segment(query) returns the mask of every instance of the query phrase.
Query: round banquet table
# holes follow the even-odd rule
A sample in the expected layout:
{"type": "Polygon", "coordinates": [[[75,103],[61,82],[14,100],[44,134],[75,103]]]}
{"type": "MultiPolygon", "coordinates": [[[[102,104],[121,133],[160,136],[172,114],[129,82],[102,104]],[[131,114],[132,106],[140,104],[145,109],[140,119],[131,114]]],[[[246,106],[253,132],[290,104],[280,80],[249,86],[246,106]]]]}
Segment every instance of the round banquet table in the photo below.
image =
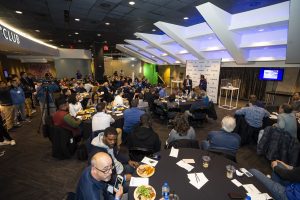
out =
{"type": "MultiPolygon", "coordinates": [[[[85,139],[89,138],[91,133],[92,133],[92,120],[90,119],[86,120],[85,119],[82,123],[83,129],[83,138],[85,139]]],[[[119,116],[114,115],[110,115],[114,118],[115,122],[110,126],[116,127],[114,128],[119,128],[123,129],[124,122],[124,118],[123,115],[119,116]]]]}
{"type": "MultiPolygon", "coordinates": [[[[181,111],[182,112],[183,112],[190,109],[191,106],[194,101],[184,101],[186,102],[179,101],[179,107],[181,111]]],[[[160,103],[162,103],[166,108],[167,106],[167,102],[163,101],[160,101],[160,103]]]]}
{"type": "MultiPolygon", "coordinates": [[[[196,149],[179,149],[178,158],[169,157],[170,150],[165,150],[160,152],[161,158],[156,166],[156,170],[153,176],[149,178],[149,184],[155,188],[157,195],[156,199],[159,199],[161,195],[161,188],[164,182],[168,183],[170,187],[170,191],[174,191],[179,196],[181,200],[197,200],[201,199],[206,200],[229,200],[228,193],[238,193],[246,196],[246,191],[242,186],[238,187],[231,182],[232,179],[228,179],[226,176],[226,165],[230,164],[235,166],[236,169],[241,168],[239,165],[221,156],[196,149]],[[188,173],[198,173],[202,171],[209,181],[204,184],[199,190],[189,183],[189,180],[187,176],[188,173]],[[196,163],[192,164],[195,167],[189,172],[183,168],[182,168],[175,164],[182,159],[194,159],[196,163]],[[208,168],[203,168],[202,163],[202,155],[209,155],[211,158],[208,168]]],[[[268,193],[267,189],[253,177],[248,178],[244,174],[241,178],[234,174],[233,179],[236,179],[243,184],[252,184],[262,193],[268,193]]],[[[129,199],[134,199],[133,194],[135,187],[129,187],[129,199]]],[[[136,173],[132,176],[139,177],[136,173]]]]}

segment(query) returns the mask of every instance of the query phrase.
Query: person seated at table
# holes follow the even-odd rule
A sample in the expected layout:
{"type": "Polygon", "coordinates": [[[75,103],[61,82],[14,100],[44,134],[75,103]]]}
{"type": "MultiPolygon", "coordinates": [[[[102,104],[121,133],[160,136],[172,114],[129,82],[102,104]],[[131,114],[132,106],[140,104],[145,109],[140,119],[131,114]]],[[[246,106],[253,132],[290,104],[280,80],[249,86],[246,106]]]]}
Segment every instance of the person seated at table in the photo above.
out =
{"type": "Polygon", "coordinates": [[[150,115],[148,114],[144,114],[140,117],[141,125],[135,128],[132,133],[128,136],[127,141],[127,145],[130,150],[132,147],[136,147],[145,148],[150,150],[154,153],[160,151],[161,147],[161,142],[158,135],[157,134],[152,128],[152,120],[150,115]]]}
{"type": "Polygon", "coordinates": [[[113,102],[113,106],[124,106],[123,96],[123,92],[122,89],[118,89],[116,92],[117,96],[116,94],[115,98],[113,102]]]}
{"type": "Polygon", "coordinates": [[[138,100],[137,99],[133,99],[131,103],[131,108],[125,110],[124,113],[124,124],[123,129],[122,142],[125,142],[127,135],[131,133],[134,127],[140,123],[140,118],[145,112],[137,108],[138,102],[138,100]]]}
{"type": "Polygon", "coordinates": [[[138,93],[138,108],[143,110],[146,111],[147,111],[149,107],[148,102],[144,101],[144,96],[141,92],[139,95],[138,93]]]}
{"type": "Polygon", "coordinates": [[[119,190],[115,191],[115,195],[109,193],[107,189],[109,180],[111,180],[114,167],[113,162],[111,156],[103,152],[99,152],[94,155],[91,160],[91,165],[85,168],[81,176],[77,186],[76,193],[76,200],[108,200],[112,199],[119,200],[122,198],[123,192],[123,186],[119,184],[119,190]]]}
{"type": "Polygon", "coordinates": [[[169,144],[173,141],[182,139],[186,139],[195,140],[196,138],[196,136],[194,128],[190,126],[187,118],[184,114],[178,113],[180,114],[177,114],[174,120],[174,127],[169,134],[169,136],[166,142],[168,144],[169,144]]]}
{"type": "Polygon", "coordinates": [[[105,93],[103,95],[103,99],[108,103],[112,101],[113,99],[113,92],[110,87],[108,82],[105,82],[101,88],[100,87],[100,92],[101,92],[105,93]]]}
{"type": "Polygon", "coordinates": [[[289,133],[292,137],[297,138],[297,121],[295,115],[292,111],[293,109],[291,105],[284,103],[286,104],[282,104],[279,108],[279,114],[277,119],[277,123],[276,123],[272,125],[279,128],[289,133]]]}
{"type": "Polygon", "coordinates": [[[110,114],[107,114],[105,113],[106,109],[105,110],[106,104],[103,102],[101,102],[96,105],[96,112],[97,112],[92,118],[92,130],[93,132],[97,131],[104,130],[108,127],[110,127],[111,124],[115,122],[115,121],[110,114]]]}
{"type": "Polygon", "coordinates": [[[119,174],[125,173],[127,177],[127,181],[129,181],[131,176],[127,174],[131,174],[134,172],[134,168],[138,167],[138,163],[129,159],[129,156],[124,154],[119,151],[119,147],[117,145],[117,140],[118,134],[115,128],[113,127],[109,127],[105,129],[103,134],[100,134],[91,141],[92,147],[90,155],[92,155],[96,152],[105,152],[109,154],[112,157],[114,165],[116,168],[116,173],[119,174]]]}
{"type": "Polygon", "coordinates": [[[256,178],[266,187],[271,194],[272,197],[277,200],[296,200],[300,199],[300,167],[294,167],[287,164],[282,161],[276,160],[271,163],[271,166],[273,170],[271,178],[268,177],[256,169],[251,169],[249,170],[254,176],[256,178]]]}
{"type": "Polygon", "coordinates": [[[256,105],[256,106],[261,108],[265,108],[265,106],[262,101],[257,100],[257,96],[252,94],[253,95],[250,95],[249,99],[250,99],[249,103],[246,104],[246,107],[253,106],[251,105],[256,105]]]}
{"type": "Polygon", "coordinates": [[[167,106],[168,109],[173,108],[178,108],[178,104],[179,103],[175,102],[176,97],[175,94],[172,94],[168,97],[167,106]]]}
{"type": "Polygon", "coordinates": [[[78,87],[74,90],[76,90],[76,92],[80,93],[84,93],[88,91],[86,90],[83,83],[81,82],[79,82],[78,87]]]}
{"type": "Polygon", "coordinates": [[[68,101],[69,96],[72,94],[70,89],[68,88],[63,88],[61,91],[61,92],[58,98],[57,99],[63,98],[67,100],[65,101],[68,101]]]}
{"type": "MultiPolygon", "coordinates": [[[[197,100],[192,103],[190,109],[186,111],[185,110],[185,115],[188,116],[201,117],[199,116],[195,116],[195,112],[198,110],[203,109],[203,116],[204,114],[206,117],[206,112],[205,114],[204,110],[208,108],[208,97],[206,95],[205,91],[201,91],[200,93],[201,94],[197,96],[197,100]]],[[[200,114],[202,115],[201,112],[200,114]]]]}
{"type": "Polygon", "coordinates": [[[83,110],[80,100],[80,95],[78,94],[74,93],[70,95],[68,99],[69,107],[69,111],[71,116],[76,117],[76,116],[78,112],[83,110]]]}
{"type": "Polygon", "coordinates": [[[88,80],[84,85],[84,87],[87,93],[88,91],[88,93],[91,92],[91,89],[94,87],[91,81],[92,80],[88,80]]]}
{"type": "Polygon", "coordinates": [[[212,131],[208,133],[207,140],[202,141],[201,145],[204,150],[214,149],[223,150],[227,150],[234,154],[234,156],[237,152],[240,146],[241,140],[240,136],[236,133],[233,133],[233,129],[234,130],[236,126],[236,119],[230,116],[225,116],[222,120],[221,125],[222,123],[222,129],[219,131],[212,131]]]}
{"type": "Polygon", "coordinates": [[[159,98],[165,98],[167,96],[166,87],[165,85],[162,85],[162,88],[160,88],[159,93],[159,98]]]}
{"type": "Polygon", "coordinates": [[[292,105],[291,103],[293,110],[293,111],[298,112],[300,112],[300,96],[299,92],[295,92],[297,93],[294,93],[292,100],[292,105]]]}
{"type": "Polygon", "coordinates": [[[257,99],[252,96],[250,96],[249,103],[249,107],[245,107],[240,109],[235,112],[236,115],[244,115],[245,119],[249,126],[259,129],[262,127],[263,119],[270,116],[270,113],[266,110],[263,108],[259,107],[256,105],[256,101],[257,99]]]}
{"type": "Polygon", "coordinates": [[[74,137],[80,136],[80,131],[81,133],[80,126],[80,125],[82,121],[71,116],[68,110],[69,109],[69,105],[68,104],[64,98],[60,98],[62,99],[58,99],[56,102],[58,106],[58,110],[54,113],[52,117],[53,123],[54,125],[68,130],[71,131],[74,137]]]}

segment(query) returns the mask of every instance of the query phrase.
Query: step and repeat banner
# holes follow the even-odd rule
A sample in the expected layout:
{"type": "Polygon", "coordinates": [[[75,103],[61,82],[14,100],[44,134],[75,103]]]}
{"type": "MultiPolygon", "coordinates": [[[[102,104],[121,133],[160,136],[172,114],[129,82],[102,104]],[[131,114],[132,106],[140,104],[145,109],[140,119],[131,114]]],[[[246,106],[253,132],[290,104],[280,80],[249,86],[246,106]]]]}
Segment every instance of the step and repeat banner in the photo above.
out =
{"type": "Polygon", "coordinates": [[[189,75],[192,80],[193,84],[193,87],[198,87],[200,82],[200,75],[204,75],[207,81],[207,94],[210,100],[217,104],[218,96],[219,79],[220,71],[221,60],[190,60],[192,61],[187,61],[186,66],[186,75],[189,75]]]}

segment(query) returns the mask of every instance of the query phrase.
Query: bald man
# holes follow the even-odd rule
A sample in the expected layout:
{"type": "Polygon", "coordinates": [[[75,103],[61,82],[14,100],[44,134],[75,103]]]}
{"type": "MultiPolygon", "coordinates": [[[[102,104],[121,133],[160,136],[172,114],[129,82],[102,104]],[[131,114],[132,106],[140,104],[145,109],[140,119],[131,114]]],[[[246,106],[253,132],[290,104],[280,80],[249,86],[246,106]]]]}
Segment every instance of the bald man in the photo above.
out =
{"type": "Polygon", "coordinates": [[[78,184],[76,194],[76,199],[79,200],[120,200],[123,194],[123,187],[119,184],[119,190],[115,192],[114,198],[113,195],[107,191],[107,186],[108,186],[107,182],[110,181],[112,175],[112,171],[114,167],[111,158],[108,154],[103,152],[99,152],[94,155],[91,160],[91,166],[87,167],[83,172],[78,184]]]}

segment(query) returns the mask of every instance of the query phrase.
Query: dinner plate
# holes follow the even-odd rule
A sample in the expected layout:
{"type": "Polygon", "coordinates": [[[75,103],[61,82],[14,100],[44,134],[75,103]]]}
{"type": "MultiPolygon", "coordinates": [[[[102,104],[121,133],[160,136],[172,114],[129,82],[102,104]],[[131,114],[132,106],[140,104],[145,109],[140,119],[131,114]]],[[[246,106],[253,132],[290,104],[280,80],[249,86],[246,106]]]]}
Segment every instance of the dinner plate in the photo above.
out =
{"type": "Polygon", "coordinates": [[[141,165],[136,169],[137,174],[141,177],[145,178],[150,177],[155,173],[155,168],[149,165],[145,164],[141,165]]]}
{"type": "Polygon", "coordinates": [[[134,190],[134,199],[137,200],[155,200],[156,196],[156,192],[154,188],[152,186],[148,185],[142,185],[138,187],[134,190]],[[151,189],[153,192],[153,194],[151,198],[141,197],[139,197],[138,191],[140,187],[145,187],[151,189]]]}

